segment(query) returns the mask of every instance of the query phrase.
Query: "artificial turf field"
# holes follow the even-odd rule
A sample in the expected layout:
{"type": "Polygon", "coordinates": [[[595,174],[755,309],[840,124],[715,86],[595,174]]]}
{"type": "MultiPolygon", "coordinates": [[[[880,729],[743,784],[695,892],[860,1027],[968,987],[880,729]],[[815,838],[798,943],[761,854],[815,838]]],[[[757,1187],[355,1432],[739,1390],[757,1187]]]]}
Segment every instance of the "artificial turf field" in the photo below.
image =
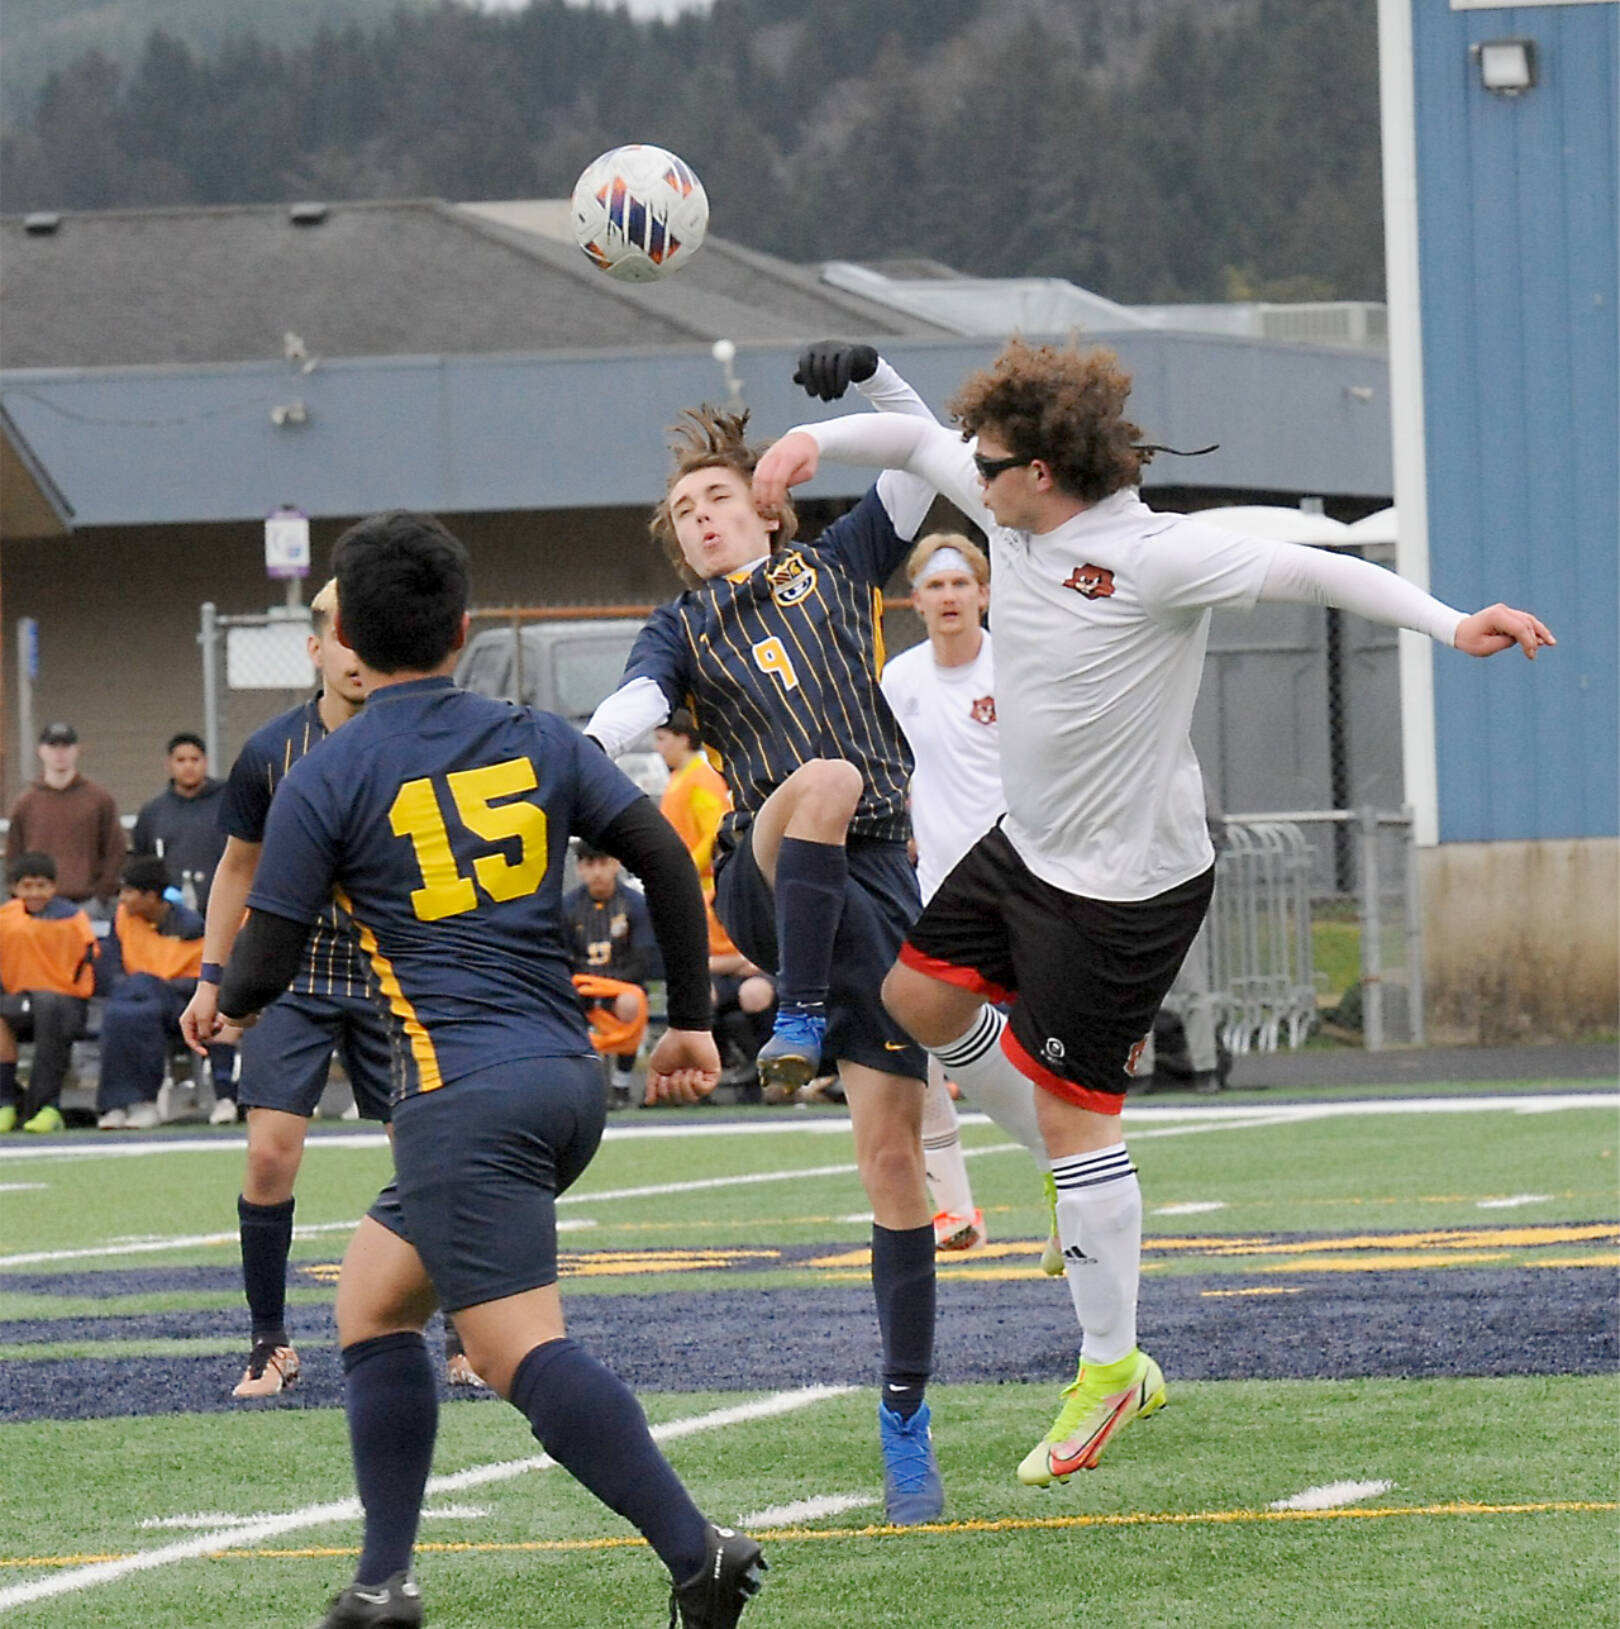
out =
{"type": "MultiPolygon", "coordinates": [[[[1068,1294],[1036,1267],[1044,1217],[1029,1160],[986,1123],[963,1129],[990,1248],[942,1262],[934,1433],[949,1498],[945,1522],[924,1529],[884,1529],[873,1413],[876,1330],[865,1279],[867,1226],[846,1125],[826,1111],[660,1111],[616,1116],[598,1159],[560,1208],[571,1329],[636,1387],[674,1462],[710,1515],[764,1535],[772,1572],[743,1625],[1211,1625],[1608,1625],[1620,1620],[1620,1309],[1620,1097],[1582,1083],[1531,1082],[1476,1094],[1264,1093],[1129,1104],[1125,1125],[1148,1208],[1140,1332],[1168,1374],[1172,1407],[1118,1437],[1097,1471],[1045,1492],[1018,1486],[1012,1468],[1049,1422],[1075,1359],[1068,1294]]],[[[236,1628],[309,1624],[351,1572],[357,1537],[330,1304],[345,1233],[388,1171],[380,1138],[316,1130],[301,1177],[290,1311],[305,1378],[284,1400],[245,1406],[227,1400],[246,1348],[234,1226],[243,1133],[190,1129],[139,1139],[94,1134],[0,1142],[0,1618],[11,1624],[236,1628]]],[[[487,1395],[443,1409],[419,1566],[431,1626],[450,1629],[663,1624],[662,1569],[628,1529],[540,1456],[517,1415],[487,1395]]]]}

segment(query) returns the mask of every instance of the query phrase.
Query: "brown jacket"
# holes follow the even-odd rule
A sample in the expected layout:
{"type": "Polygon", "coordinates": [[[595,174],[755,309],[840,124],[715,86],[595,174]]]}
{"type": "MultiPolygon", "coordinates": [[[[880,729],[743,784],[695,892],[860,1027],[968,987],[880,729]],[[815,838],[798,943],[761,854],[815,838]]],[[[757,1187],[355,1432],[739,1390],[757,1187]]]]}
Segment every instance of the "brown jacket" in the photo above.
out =
{"type": "Polygon", "coordinates": [[[88,898],[110,899],[118,893],[127,843],[113,798],[103,787],[79,775],[66,788],[55,789],[38,780],[22,793],[12,811],[6,843],[7,867],[22,853],[41,852],[50,855],[57,865],[57,894],[78,903],[88,898]]]}

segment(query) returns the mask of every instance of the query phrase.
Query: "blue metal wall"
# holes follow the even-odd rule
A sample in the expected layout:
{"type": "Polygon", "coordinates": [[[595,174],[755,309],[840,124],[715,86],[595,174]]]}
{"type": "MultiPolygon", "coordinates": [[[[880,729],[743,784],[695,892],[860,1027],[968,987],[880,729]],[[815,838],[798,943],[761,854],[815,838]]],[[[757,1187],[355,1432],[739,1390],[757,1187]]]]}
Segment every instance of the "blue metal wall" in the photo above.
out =
{"type": "Polygon", "coordinates": [[[1509,654],[1484,664],[1437,652],[1435,678],[1440,839],[1449,841],[1608,836],[1620,826],[1620,687],[1617,679],[1617,605],[1620,601],[1620,316],[1617,288],[1620,5],[1600,2],[1454,11],[1443,0],[1412,0],[1431,587],[1438,596],[1469,611],[1499,599],[1534,610],[1551,626],[1560,646],[1531,664],[1509,654]],[[1539,85],[1514,100],[1485,91],[1468,48],[1478,41],[1523,35],[1538,43],[1539,85]]]}

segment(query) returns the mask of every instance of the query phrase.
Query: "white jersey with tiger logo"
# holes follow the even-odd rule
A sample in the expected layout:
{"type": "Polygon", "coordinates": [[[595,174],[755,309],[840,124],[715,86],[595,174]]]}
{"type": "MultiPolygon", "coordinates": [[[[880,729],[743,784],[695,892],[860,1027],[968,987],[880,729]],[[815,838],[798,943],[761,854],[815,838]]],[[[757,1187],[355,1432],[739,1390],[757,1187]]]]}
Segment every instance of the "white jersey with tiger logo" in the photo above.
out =
{"type": "Polygon", "coordinates": [[[981,631],[981,647],[972,661],[958,666],[942,666],[927,639],[888,661],[881,678],[883,692],[912,749],[915,760],[910,801],[920,891],[925,904],[965,852],[990,828],[1005,808],[1000,769],[992,639],[987,629],[981,631]]]}

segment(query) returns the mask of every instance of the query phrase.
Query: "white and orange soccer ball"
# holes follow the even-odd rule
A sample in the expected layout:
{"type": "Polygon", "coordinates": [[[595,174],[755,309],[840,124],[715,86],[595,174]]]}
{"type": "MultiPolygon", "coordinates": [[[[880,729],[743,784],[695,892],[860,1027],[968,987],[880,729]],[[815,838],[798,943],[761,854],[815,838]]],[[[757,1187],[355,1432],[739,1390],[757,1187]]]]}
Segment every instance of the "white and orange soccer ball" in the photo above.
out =
{"type": "Polygon", "coordinates": [[[583,171],[572,192],[572,221],[575,241],[593,264],[613,278],[629,282],[648,282],[664,277],[687,263],[703,243],[708,219],[708,202],[703,186],[690,166],[676,155],[657,146],[634,144],[617,147],[598,157],[583,171]]]}

